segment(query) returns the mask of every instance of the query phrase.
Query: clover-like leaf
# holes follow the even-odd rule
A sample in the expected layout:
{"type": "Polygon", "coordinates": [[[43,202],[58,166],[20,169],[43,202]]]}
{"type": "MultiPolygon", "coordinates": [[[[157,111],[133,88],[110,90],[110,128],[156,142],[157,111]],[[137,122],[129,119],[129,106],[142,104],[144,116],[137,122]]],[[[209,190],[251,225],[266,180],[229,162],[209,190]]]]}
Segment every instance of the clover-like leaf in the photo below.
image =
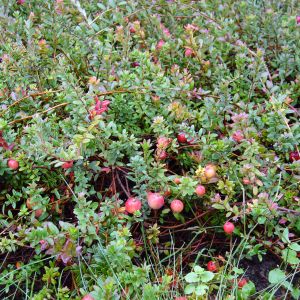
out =
{"type": "Polygon", "coordinates": [[[198,285],[195,290],[195,292],[197,296],[201,296],[205,295],[208,289],[208,286],[206,285],[198,285]]]}
{"type": "Polygon", "coordinates": [[[208,271],[204,271],[200,276],[202,282],[208,282],[212,280],[214,276],[214,274],[212,272],[208,271]]]}
{"type": "Polygon", "coordinates": [[[195,290],[195,286],[191,284],[190,284],[186,286],[184,290],[184,293],[188,295],[193,293],[195,290]]]}
{"type": "Polygon", "coordinates": [[[288,247],[293,250],[299,252],[300,252],[300,245],[297,243],[291,243],[288,247]]]}
{"type": "Polygon", "coordinates": [[[185,276],[185,280],[189,283],[194,283],[199,281],[199,279],[198,274],[194,273],[195,272],[191,272],[189,273],[185,276]]]}
{"type": "Polygon", "coordinates": [[[297,256],[297,252],[291,249],[287,248],[288,249],[284,249],[282,252],[283,257],[284,261],[293,265],[299,264],[300,260],[297,256]]]}
{"type": "Polygon", "coordinates": [[[271,284],[276,284],[282,282],[284,279],[285,281],[286,276],[284,272],[281,269],[277,268],[275,269],[274,269],[269,272],[268,279],[271,284]]]}

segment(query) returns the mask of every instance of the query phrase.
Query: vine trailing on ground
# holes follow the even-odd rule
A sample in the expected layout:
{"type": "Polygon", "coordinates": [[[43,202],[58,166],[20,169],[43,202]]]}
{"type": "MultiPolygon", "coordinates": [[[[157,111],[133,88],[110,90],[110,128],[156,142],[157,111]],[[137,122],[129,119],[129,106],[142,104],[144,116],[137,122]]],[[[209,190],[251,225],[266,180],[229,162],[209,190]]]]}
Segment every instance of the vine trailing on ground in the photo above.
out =
{"type": "Polygon", "coordinates": [[[300,163],[299,143],[300,137],[299,115],[300,83],[300,7],[297,1],[162,1],[140,1],[3,0],[0,5],[0,204],[0,291],[1,299],[150,299],[299,299],[300,243],[299,193],[300,163]]]}

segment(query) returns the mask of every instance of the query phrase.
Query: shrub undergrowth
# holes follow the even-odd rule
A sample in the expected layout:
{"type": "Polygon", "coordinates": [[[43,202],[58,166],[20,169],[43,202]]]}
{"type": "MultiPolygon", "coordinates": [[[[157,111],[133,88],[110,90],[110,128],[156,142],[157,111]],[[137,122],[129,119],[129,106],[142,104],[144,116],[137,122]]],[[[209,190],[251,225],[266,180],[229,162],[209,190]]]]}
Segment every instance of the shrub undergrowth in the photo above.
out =
{"type": "Polygon", "coordinates": [[[285,299],[299,299],[300,243],[300,184],[299,122],[300,94],[300,4],[295,0],[276,1],[215,1],[110,0],[98,1],[58,0],[54,1],[34,0],[2,0],[0,7],[0,204],[0,291],[1,299],[121,299],[285,299]],[[255,273],[265,269],[264,285],[259,274],[250,276],[253,268],[255,273]],[[273,263],[270,269],[265,262],[269,258],[273,263]]]}

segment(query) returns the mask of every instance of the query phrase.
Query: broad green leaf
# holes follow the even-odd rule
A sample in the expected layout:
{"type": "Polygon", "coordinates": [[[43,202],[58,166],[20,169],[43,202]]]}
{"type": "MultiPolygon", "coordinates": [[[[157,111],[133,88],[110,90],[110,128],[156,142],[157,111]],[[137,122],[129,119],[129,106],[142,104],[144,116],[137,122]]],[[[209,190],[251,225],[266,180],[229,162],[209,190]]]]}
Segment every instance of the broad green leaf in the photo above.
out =
{"type": "Polygon", "coordinates": [[[199,281],[198,275],[196,273],[192,272],[190,273],[189,273],[185,276],[185,280],[189,283],[194,283],[199,281]]]}
{"type": "Polygon", "coordinates": [[[199,296],[205,295],[207,290],[208,290],[208,286],[204,285],[198,285],[195,290],[196,295],[199,296]]]}
{"type": "Polygon", "coordinates": [[[255,286],[253,282],[249,281],[244,287],[243,285],[242,291],[242,295],[243,299],[247,299],[252,295],[254,294],[256,290],[255,286]]]}
{"type": "Polygon", "coordinates": [[[285,228],[282,235],[282,241],[285,243],[290,243],[289,236],[289,232],[288,228],[285,228]]]}
{"type": "Polygon", "coordinates": [[[214,275],[212,272],[206,271],[204,272],[200,275],[202,283],[203,282],[208,282],[213,279],[214,275]]]}
{"type": "Polygon", "coordinates": [[[184,290],[184,293],[188,295],[188,294],[192,294],[195,290],[195,286],[190,284],[186,286],[184,290]]]}
{"type": "Polygon", "coordinates": [[[204,272],[205,271],[202,267],[198,266],[195,266],[194,268],[194,272],[197,272],[195,273],[200,274],[204,272]]]}
{"type": "Polygon", "coordinates": [[[270,283],[275,284],[282,282],[284,279],[285,281],[286,276],[285,274],[281,269],[277,268],[275,269],[274,269],[269,272],[268,279],[270,283]]]}

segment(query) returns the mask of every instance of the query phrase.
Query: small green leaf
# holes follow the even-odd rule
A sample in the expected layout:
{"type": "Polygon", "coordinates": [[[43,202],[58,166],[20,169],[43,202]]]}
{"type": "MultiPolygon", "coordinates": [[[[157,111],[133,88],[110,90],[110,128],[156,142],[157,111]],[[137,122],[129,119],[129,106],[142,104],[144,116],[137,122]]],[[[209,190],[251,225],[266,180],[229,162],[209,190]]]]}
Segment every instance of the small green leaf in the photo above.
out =
{"type": "Polygon", "coordinates": [[[214,208],[220,210],[224,210],[224,206],[220,204],[216,203],[211,206],[214,208]]]}
{"type": "Polygon", "coordinates": [[[1,118],[0,119],[0,130],[6,129],[4,128],[7,127],[7,121],[1,118]]]}
{"type": "Polygon", "coordinates": [[[242,269],[235,267],[231,270],[236,274],[240,274],[239,275],[244,273],[243,269],[242,269]]]}
{"type": "Polygon", "coordinates": [[[289,236],[289,232],[288,228],[285,228],[282,235],[282,241],[285,243],[290,243],[289,236]]]}
{"type": "Polygon", "coordinates": [[[292,290],[292,286],[290,282],[286,281],[283,281],[282,283],[282,287],[283,285],[286,289],[291,291],[292,290]]]}
{"type": "Polygon", "coordinates": [[[296,299],[300,299],[300,289],[298,288],[293,288],[291,293],[293,298],[296,299]]]}
{"type": "Polygon", "coordinates": [[[289,245],[289,248],[295,251],[299,252],[300,250],[300,245],[297,243],[293,243],[289,245]]]}
{"type": "Polygon", "coordinates": [[[264,224],[266,221],[266,217],[264,216],[259,216],[257,220],[258,224],[264,224]]]}

